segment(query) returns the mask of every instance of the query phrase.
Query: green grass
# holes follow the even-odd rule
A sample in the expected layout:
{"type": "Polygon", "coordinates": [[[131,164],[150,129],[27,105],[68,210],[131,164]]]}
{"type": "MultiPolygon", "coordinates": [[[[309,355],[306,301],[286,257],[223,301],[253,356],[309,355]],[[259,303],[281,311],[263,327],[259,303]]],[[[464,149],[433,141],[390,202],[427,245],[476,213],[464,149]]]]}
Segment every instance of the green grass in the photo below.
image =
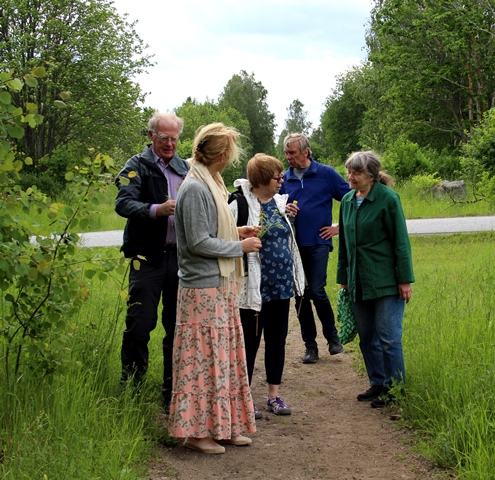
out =
{"type": "Polygon", "coordinates": [[[423,218],[457,217],[466,216],[495,215],[495,204],[491,204],[487,201],[473,202],[474,199],[469,192],[466,201],[459,201],[453,202],[449,197],[435,198],[429,193],[422,193],[412,185],[412,182],[408,182],[402,185],[397,185],[394,189],[399,193],[406,218],[410,219],[423,218]]]}
{"type": "MultiPolygon", "coordinates": [[[[422,451],[439,465],[452,468],[458,471],[460,478],[474,480],[492,479],[495,471],[495,294],[495,232],[438,236],[416,237],[411,238],[416,280],[411,301],[406,307],[404,322],[404,346],[407,381],[399,406],[408,425],[417,432],[422,451]]],[[[335,274],[336,255],[334,251],[329,266],[329,292],[336,303],[336,290],[330,280],[335,274]]]]}
{"type": "MultiPolygon", "coordinates": [[[[157,443],[170,442],[159,413],[160,407],[161,361],[152,361],[147,379],[140,393],[120,383],[120,346],[124,320],[125,304],[119,294],[122,277],[102,283],[95,277],[91,282],[91,296],[78,317],[70,320],[77,325],[70,348],[77,365],[69,374],[39,383],[19,378],[14,390],[8,389],[5,382],[3,345],[0,341],[0,479],[11,480],[39,478],[104,479],[143,479],[146,464],[157,443]]],[[[404,341],[407,375],[405,397],[399,405],[407,422],[418,434],[424,452],[439,464],[455,468],[463,479],[491,479],[495,470],[495,295],[495,233],[477,233],[443,236],[415,237],[411,238],[416,277],[413,298],[406,308],[404,323],[404,341]]],[[[98,205],[100,230],[121,229],[126,221],[113,213],[113,199],[98,205]]],[[[328,291],[335,306],[338,286],[334,283],[337,253],[330,254],[328,291]]],[[[150,357],[160,359],[163,330],[160,324],[152,335],[150,357]]],[[[412,210],[437,216],[439,212],[418,202],[412,210]]],[[[477,214],[494,213],[482,202],[474,205],[477,214]]],[[[0,329],[3,325],[4,310],[0,300],[0,329]]],[[[407,192],[400,191],[407,209],[407,192]]],[[[457,212],[453,215],[468,215],[467,211],[457,212]]]]}
{"type": "MultiPolygon", "coordinates": [[[[77,363],[69,374],[41,380],[28,380],[20,378],[12,390],[7,388],[4,373],[5,364],[3,346],[0,341],[0,479],[11,480],[54,479],[65,478],[73,480],[103,479],[137,480],[145,477],[146,465],[151,451],[158,444],[170,442],[166,430],[166,425],[160,420],[161,398],[160,388],[162,371],[159,362],[152,362],[149,375],[139,391],[131,384],[120,385],[120,346],[122,338],[125,304],[119,294],[122,277],[102,283],[95,277],[92,282],[90,297],[77,318],[71,320],[76,326],[69,354],[77,363]]],[[[161,356],[161,338],[155,334],[151,346],[151,357],[157,359],[161,356]]],[[[0,326],[2,326],[2,309],[0,304],[0,326]]]]}

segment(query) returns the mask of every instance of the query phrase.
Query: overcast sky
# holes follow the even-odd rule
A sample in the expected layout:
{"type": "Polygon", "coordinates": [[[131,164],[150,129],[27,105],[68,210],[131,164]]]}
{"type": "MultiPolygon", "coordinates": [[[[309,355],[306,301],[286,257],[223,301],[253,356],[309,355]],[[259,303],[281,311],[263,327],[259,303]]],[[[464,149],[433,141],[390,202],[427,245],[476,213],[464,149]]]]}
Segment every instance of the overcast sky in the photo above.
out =
{"type": "Polygon", "coordinates": [[[206,99],[216,100],[231,77],[243,70],[253,75],[268,91],[267,101],[270,111],[276,115],[277,132],[283,129],[289,105],[297,98],[301,101],[314,127],[318,125],[325,101],[335,84],[335,76],[360,63],[365,57],[365,31],[371,8],[371,0],[115,0],[114,5],[120,14],[129,13],[128,21],[137,20],[136,31],[149,47],[146,52],[154,55],[155,66],[146,74],[136,78],[143,91],[149,92],[146,105],[162,111],[169,111],[181,105],[189,96],[203,103],[206,99]]]}

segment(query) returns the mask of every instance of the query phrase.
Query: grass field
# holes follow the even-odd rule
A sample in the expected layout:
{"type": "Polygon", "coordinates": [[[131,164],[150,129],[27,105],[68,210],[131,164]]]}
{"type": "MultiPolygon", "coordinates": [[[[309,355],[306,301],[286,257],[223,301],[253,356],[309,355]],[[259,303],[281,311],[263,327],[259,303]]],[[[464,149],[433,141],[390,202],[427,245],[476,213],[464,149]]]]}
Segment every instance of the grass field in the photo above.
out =
{"type": "MultiPolygon", "coordinates": [[[[125,277],[102,282],[95,276],[90,283],[91,294],[77,318],[70,320],[75,327],[69,348],[76,365],[68,374],[35,381],[17,380],[13,388],[6,388],[5,343],[0,343],[0,479],[18,480],[70,478],[74,480],[103,479],[136,480],[143,477],[148,457],[157,443],[170,441],[156,418],[160,408],[161,362],[152,362],[146,382],[138,393],[129,385],[121,385],[119,355],[125,303],[119,293],[125,277]]],[[[495,336],[494,328],[495,304],[495,233],[477,233],[442,236],[412,237],[412,244],[416,280],[413,298],[406,308],[404,324],[404,344],[408,382],[399,404],[405,424],[416,432],[422,450],[439,464],[455,468],[463,479],[491,479],[495,470],[495,336]]],[[[102,211],[101,230],[123,228],[123,220],[112,216],[113,204],[110,200],[102,211]]],[[[328,291],[335,306],[338,286],[334,283],[336,251],[329,262],[328,291]]],[[[151,357],[161,357],[161,327],[152,336],[151,357]]],[[[6,310],[2,300],[0,304],[0,328],[4,330],[6,310]]],[[[491,213],[489,208],[475,203],[478,215],[491,213]]],[[[118,248],[107,249],[108,255],[118,255],[118,248]]]]}

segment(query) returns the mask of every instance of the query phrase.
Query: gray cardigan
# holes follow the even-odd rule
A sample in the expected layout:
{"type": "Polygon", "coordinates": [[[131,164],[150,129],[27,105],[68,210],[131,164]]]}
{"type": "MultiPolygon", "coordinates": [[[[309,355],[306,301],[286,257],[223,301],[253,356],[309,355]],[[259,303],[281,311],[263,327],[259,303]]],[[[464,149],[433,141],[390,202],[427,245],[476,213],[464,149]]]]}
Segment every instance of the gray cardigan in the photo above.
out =
{"type": "Polygon", "coordinates": [[[220,274],[217,257],[242,257],[241,241],[232,241],[216,238],[218,225],[217,209],[212,195],[207,185],[195,178],[188,175],[179,190],[176,203],[175,216],[179,266],[179,282],[181,286],[192,288],[207,288],[220,286],[220,274]]]}

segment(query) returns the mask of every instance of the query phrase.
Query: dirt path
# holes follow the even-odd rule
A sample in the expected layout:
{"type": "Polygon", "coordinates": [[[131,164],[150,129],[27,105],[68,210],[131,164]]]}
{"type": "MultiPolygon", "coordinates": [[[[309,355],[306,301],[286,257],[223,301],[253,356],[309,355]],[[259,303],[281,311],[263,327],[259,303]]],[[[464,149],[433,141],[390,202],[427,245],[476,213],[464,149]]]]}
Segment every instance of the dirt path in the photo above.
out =
{"type": "MultiPolygon", "coordinates": [[[[440,471],[414,451],[412,436],[397,428],[400,420],[395,419],[397,412],[371,409],[369,403],[356,401],[356,394],[368,388],[367,378],[356,372],[354,353],[349,352],[330,357],[319,332],[320,359],[316,364],[304,365],[300,359],[304,350],[297,321],[294,316],[290,322],[285,368],[281,394],[294,413],[290,416],[278,416],[264,411],[264,419],[257,421],[258,432],[252,435],[253,444],[248,447],[227,446],[225,455],[206,455],[179,447],[162,449],[150,468],[148,480],[205,480],[214,479],[267,480],[279,478],[290,480],[316,479],[331,480],[453,478],[448,472],[440,471]]],[[[261,410],[266,401],[267,390],[264,383],[263,343],[258,356],[252,387],[254,402],[261,410]]]]}

